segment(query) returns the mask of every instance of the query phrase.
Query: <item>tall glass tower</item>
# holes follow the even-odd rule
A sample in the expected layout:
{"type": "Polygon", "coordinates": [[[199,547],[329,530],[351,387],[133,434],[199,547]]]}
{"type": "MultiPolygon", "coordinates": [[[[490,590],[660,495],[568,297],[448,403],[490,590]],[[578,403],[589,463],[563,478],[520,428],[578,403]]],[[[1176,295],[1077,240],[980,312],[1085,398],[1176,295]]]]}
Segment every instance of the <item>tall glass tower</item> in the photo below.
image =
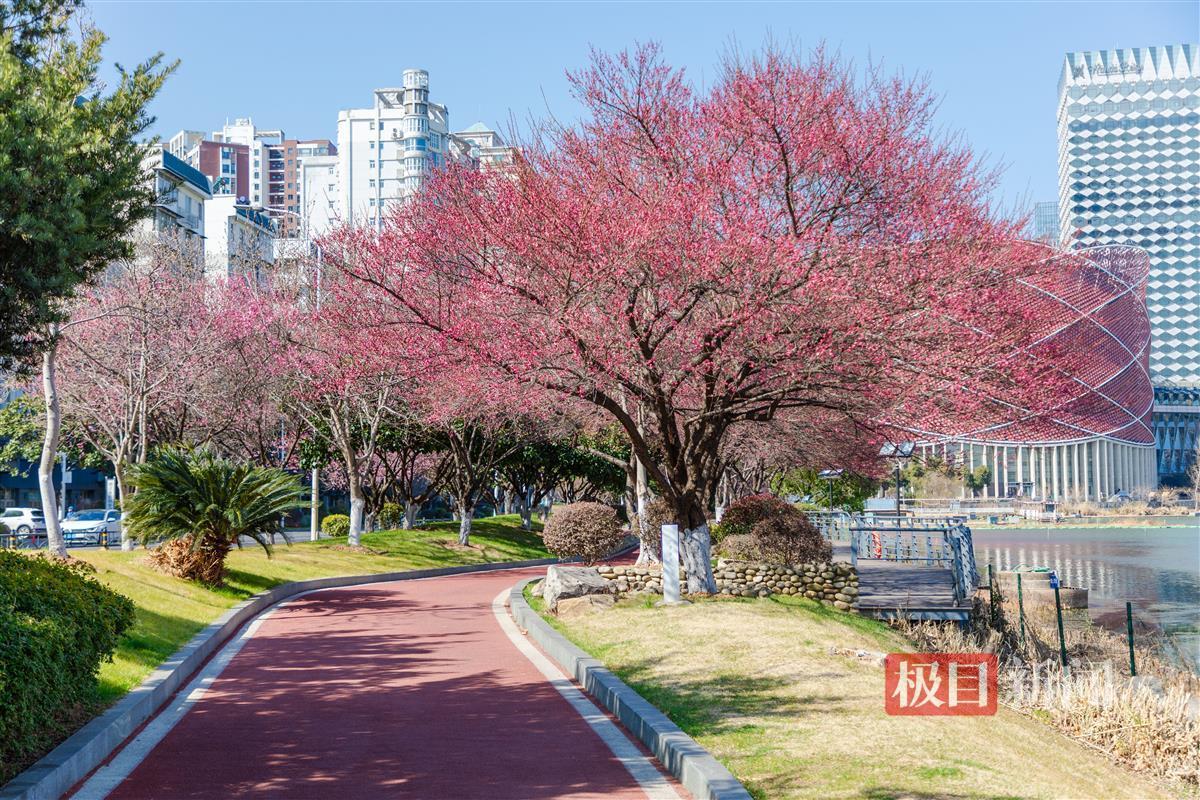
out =
{"type": "Polygon", "coordinates": [[[1060,235],[1063,246],[1082,247],[1105,244],[1130,244],[1144,248],[1152,258],[1146,293],[1152,333],[1151,376],[1156,386],[1200,386],[1200,67],[1197,44],[1067,53],[1058,87],[1058,210],[1060,235]]]}

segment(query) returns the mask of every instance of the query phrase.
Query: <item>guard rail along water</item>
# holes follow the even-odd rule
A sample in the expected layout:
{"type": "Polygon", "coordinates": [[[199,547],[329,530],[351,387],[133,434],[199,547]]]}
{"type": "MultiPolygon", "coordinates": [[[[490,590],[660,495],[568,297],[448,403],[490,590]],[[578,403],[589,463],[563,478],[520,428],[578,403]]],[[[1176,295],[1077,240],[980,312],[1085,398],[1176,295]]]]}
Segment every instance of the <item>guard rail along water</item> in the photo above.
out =
{"type": "Polygon", "coordinates": [[[852,564],[857,567],[859,558],[872,559],[932,567],[948,568],[953,576],[955,602],[962,602],[970,598],[979,583],[970,528],[959,518],[935,518],[867,519],[856,515],[849,528],[852,564]]]}

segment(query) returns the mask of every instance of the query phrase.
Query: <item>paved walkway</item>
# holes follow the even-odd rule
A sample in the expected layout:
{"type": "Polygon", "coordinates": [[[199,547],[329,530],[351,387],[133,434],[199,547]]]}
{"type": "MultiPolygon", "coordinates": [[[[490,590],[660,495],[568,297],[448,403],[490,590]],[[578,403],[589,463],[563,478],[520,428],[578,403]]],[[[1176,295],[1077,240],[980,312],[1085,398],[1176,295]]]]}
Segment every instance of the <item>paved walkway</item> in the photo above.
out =
{"type": "Polygon", "coordinates": [[[189,689],[75,794],[75,798],[121,800],[252,797],[357,799],[361,798],[675,798],[676,790],[624,736],[625,759],[618,758],[593,727],[510,639],[493,610],[493,600],[516,581],[543,570],[494,572],[315,592],[282,604],[213,659],[206,689],[189,689]]]}

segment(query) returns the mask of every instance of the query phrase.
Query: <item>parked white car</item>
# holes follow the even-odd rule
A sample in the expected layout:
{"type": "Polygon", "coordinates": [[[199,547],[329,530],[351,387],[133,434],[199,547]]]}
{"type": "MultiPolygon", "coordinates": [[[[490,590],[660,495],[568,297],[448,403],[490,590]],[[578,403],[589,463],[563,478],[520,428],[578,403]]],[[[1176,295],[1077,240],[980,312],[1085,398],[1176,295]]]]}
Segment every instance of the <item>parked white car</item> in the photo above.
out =
{"type": "Polygon", "coordinates": [[[68,545],[99,545],[102,537],[106,537],[109,541],[120,538],[121,522],[121,513],[115,510],[92,509],[72,512],[66,516],[61,525],[64,539],[68,545]]]}
{"type": "Polygon", "coordinates": [[[18,538],[12,543],[19,547],[35,547],[40,545],[45,539],[47,528],[42,510],[34,508],[22,507],[5,509],[0,516],[0,522],[7,526],[8,530],[18,538]]]}

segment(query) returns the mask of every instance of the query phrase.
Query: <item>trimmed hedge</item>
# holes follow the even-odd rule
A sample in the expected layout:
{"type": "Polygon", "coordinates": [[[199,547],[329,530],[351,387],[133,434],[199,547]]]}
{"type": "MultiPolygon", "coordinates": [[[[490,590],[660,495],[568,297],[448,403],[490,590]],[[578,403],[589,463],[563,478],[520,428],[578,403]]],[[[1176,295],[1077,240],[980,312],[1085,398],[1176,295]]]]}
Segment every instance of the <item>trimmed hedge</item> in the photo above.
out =
{"type": "Polygon", "coordinates": [[[119,638],[135,621],[132,601],[100,584],[91,575],[95,569],[82,561],[58,561],[0,550],[0,783],[8,779],[55,743],[89,712],[96,699],[98,669],[103,660],[110,660],[119,638]]]}
{"type": "Polygon", "coordinates": [[[580,502],[555,507],[545,525],[542,536],[548,550],[561,558],[580,557],[586,563],[596,563],[620,544],[624,537],[616,511],[610,507],[596,502],[580,502]]]}
{"type": "Polygon", "coordinates": [[[824,541],[819,531],[802,511],[778,497],[768,494],[760,494],[742,498],[730,504],[715,532],[714,539],[718,544],[717,551],[726,558],[748,560],[761,560],[769,564],[782,565],[817,562],[828,562],[831,558],[831,545],[824,541]]]}
{"type": "Polygon", "coordinates": [[[333,537],[344,537],[348,536],[350,528],[350,520],[349,516],[341,514],[329,514],[321,521],[321,531],[328,536],[333,537]]]}

